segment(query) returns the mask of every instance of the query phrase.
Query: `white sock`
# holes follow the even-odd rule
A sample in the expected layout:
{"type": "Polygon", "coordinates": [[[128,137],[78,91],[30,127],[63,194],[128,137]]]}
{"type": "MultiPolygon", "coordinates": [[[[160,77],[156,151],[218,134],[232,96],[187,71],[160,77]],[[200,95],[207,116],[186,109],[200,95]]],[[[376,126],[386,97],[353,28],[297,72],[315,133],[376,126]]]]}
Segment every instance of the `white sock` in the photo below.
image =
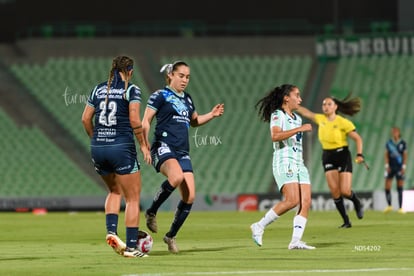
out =
{"type": "Polygon", "coordinates": [[[279,216],[275,213],[273,209],[270,209],[265,215],[258,223],[263,229],[268,225],[279,218],[279,216]]]}
{"type": "Polygon", "coordinates": [[[304,232],[307,221],[307,218],[304,217],[299,215],[297,215],[294,217],[293,224],[293,231],[292,238],[291,242],[294,243],[301,240],[304,232]]]}

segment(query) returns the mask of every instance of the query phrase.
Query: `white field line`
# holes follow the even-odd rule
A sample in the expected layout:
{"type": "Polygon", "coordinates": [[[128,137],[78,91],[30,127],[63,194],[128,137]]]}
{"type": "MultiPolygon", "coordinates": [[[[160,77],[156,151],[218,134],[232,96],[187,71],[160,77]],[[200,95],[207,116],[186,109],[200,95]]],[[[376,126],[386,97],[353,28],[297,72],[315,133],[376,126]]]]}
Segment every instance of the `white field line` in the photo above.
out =
{"type": "Polygon", "coordinates": [[[361,272],[368,272],[391,271],[414,271],[414,268],[362,268],[360,269],[321,269],[299,270],[266,270],[244,271],[225,271],[219,272],[221,271],[211,272],[188,272],[166,273],[155,273],[133,274],[126,274],[121,276],[161,276],[184,275],[246,275],[269,274],[274,274],[281,273],[279,274],[294,273],[338,273],[361,272]]]}

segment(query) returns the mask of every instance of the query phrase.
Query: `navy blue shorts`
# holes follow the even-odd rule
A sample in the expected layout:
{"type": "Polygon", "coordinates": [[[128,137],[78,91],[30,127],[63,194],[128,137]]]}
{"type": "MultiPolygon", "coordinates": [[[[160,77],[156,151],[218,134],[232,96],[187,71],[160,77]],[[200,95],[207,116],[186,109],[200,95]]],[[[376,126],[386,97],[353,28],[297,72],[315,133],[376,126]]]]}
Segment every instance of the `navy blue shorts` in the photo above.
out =
{"type": "Polygon", "coordinates": [[[130,174],[136,172],[140,170],[140,165],[137,159],[137,154],[135,144],[128,143],[126,144],[111,145],[99,146],[91,146],[91,155],[94,166],[98,174],[102,175],[106,175],[112,173],[121,174],[119,175],[130,174]]]}
{"type": "Polygon", "coordinates": [[[160,168],[163,162],[169,159],[173,158],[177,160],[182,168],[183,172],[193,172],[191,160],[189,154],[186,152],[178,151],[173,149],[167,144],[163,142],[154,142],[151,148],[152,163],[156,171],[160,173],[160,168]]]}
{"type": "Polygon", "coordinates": [[[386,169],[384,175],[386,179],[391,179],[396,178],[396,180],[405,180],[405,174],[404,176],[401,172],[401,167],[391,167],[389,174],[387,170],[386,169]]]}

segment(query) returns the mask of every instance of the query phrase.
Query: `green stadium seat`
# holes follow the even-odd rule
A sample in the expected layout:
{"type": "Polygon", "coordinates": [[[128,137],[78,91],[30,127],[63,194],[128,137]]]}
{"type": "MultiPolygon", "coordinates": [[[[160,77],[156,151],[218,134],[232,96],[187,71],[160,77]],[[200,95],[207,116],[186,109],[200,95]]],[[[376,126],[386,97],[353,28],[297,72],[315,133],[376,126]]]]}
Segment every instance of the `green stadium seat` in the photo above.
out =
{"type": "Polygon", "coordinates": [[[72,161],[43,134],[41,130],[35,127],[18,127],[14,123],[2,109],[0,109],[0,129],[3,133],[0,137],[0,144],[7,145],[1,149],[4,157],[1,160],[2,164],[1,168],[8,167],[2,173],[2,182],[0,186],[0,197],[57,196],[64,196],[105,195],[106,191],[99,186],[79,169],[72,161]]]}

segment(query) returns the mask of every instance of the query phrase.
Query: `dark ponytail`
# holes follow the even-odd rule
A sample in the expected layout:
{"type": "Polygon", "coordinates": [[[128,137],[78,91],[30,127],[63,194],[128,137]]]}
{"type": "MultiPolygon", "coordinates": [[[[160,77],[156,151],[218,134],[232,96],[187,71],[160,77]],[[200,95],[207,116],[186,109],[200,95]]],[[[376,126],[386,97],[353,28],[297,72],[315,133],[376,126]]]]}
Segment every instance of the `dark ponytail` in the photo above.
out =
{"type": "Polygon", "coordinates": [[[266,96],[262,98],[255,104],[255,108],[258,110],[258,114],[262,121],[266,122],[270,122],[270,117],[273,112],[278,109],[282,108],[284,97],[289,95],[291,91],[298,87],[291,84],[285,84],[276,87],[268,92],[266,96]]]}
{"type": "Polygon", "coordinates": [[[361,110],[361,99],[358,97],[351,98],[352,94],[353,93],[349,93],[344,99],[340,100],[333,97],[327,97],[332,99],[338,107],[336,111],[347,115],[352,116],[357,113],[361,110]]]}

